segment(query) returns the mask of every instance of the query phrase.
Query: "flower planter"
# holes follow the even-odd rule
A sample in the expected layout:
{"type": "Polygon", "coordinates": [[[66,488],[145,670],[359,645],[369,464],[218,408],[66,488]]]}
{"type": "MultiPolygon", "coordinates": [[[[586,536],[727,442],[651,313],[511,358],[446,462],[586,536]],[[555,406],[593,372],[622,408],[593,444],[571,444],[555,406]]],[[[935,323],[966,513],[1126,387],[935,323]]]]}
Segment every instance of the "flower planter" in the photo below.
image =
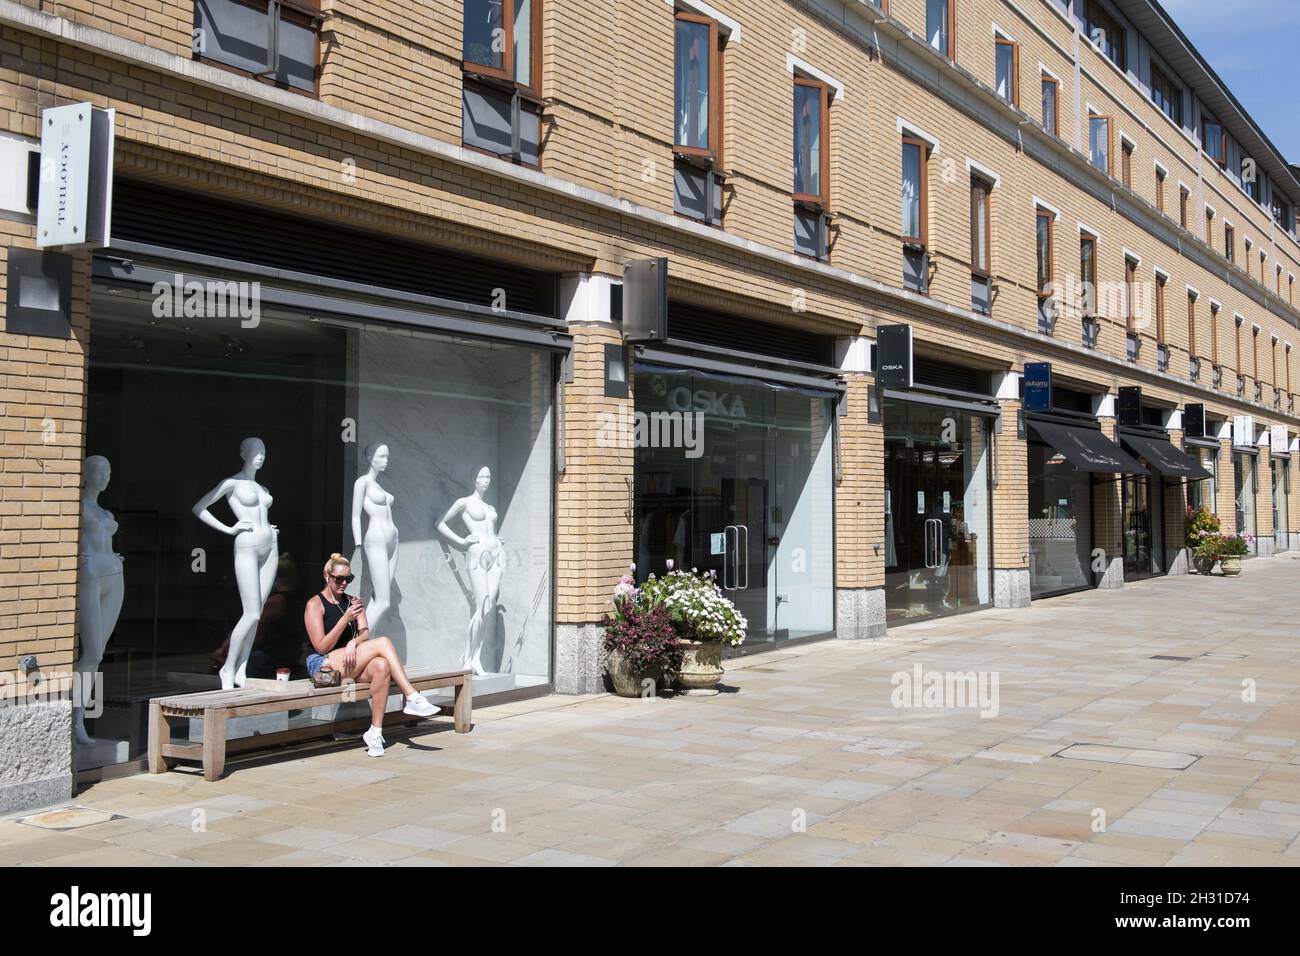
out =
{"type": "Polygon", "coordinates": [[[1193,566],[1197,574],[1204,576],[1210,575],[1217,561],[1214,559],[1204,557],[1192,552],[1192,560],[1193,566]]]}
{"type": "Polygon", "coordinates": [[[606,662],[606,669],[617,695],[624,697],[641,697],[646,687],[643,681],[650,680],[656,688],[662,679],[662,666],[649,672],[640,672],[633,670],[619,650],[608,651],[606,662]]]}
{"type": "Polygon", "coordinates": [[[711,691],[715,692],[724,672],[721,662],[723,650],[723,643],[715,641],[704,642],[683,640],[681,643],[684,651],[682,665],[677,677],[677,684],[684,691],[711,691]]]}
{"type": "Polygon", "coordinates": [[[1240,575],[1242,568],[1242,557],[1238,555],[1224,556],[1220,561],[1221,568],[1224,576],[1235,576],[1240,575]]]}

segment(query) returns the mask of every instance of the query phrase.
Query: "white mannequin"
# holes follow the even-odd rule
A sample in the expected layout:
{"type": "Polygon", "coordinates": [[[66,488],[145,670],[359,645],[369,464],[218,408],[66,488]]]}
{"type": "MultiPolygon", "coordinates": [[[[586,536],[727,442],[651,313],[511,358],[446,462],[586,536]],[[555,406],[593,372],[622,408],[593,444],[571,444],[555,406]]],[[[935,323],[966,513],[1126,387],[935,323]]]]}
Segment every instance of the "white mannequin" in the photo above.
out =
{"type": "Polygon", "coordinates": [[[474,610],[469,623],[467,645],[463,666],[471,667],[475,676],[484,675],[481,657],[486,621],[496,608],[503,568],[501,559],[503,542],[496,535],[497,511],[482,499],[491,483],[490,469],[485,465],[477,474],[473,494],[456,500],[437,526],[438,532],[467,553],[467,561],[474,601],[474,610]],[[455,534],[447,524],[457,516],[461,517],[463,524],[470,533],[462,538],[455,534]]]}
{"type": "Polygon", "coordinates": [[[278,562],[278,529],[269,522],[268,512],[273,500],[269,492],[255,480],[255,474],[266,461],[266,447],[260,438],[246,438],[239,447],[244,465],[240,472],[224,480],[194,505],[193,513],[208,526],[234,537],[234,556],[235,574],[242,606],[242,614],[231,633],[226,661],[220,670],[222,690],[244,686],[248,659],[250,655],[261,611],[273,586],[278,562]],[[224,525],[207,509],[224,496],[237,521],[231,526],[224,525]]]}
{"type": "Polygon", "coordinates": [[[377,631],[381,619],[390,606],[392,585],[395,578],[397,562],[398,532],[392,517],[393,496],[379,484],[378,476],[386,470],[390,452],[386,443],[368,445],[363,453],[370,469],[354,483],[351,520],[354,545],[364,552],[365,566],[371,583],[373,598],[366,611],[369,625],[377,631]],[[361,517],[363,510],[368,518],[368,525],[363,538],[361,517]]]}
{"type": "MultiPolygon", "coordinates": [[[[112,538],[118,527],[113,515],[97,503],[98,496],[107,486],[111,477],[109,460],[101,456],[91,456],[85,459],[83,469],[81,554],[77,593],[80,643],[80,655],[75,665],[84,693],[100,666],[106,646],[118,620],[124,597],[124,582],[122,557],[112,551],[112,538]]],[[[74,725],[77,743],[90,746],[96,741],[88,735],[84,725],[84,708],[77,705],[74,709],[74,725]]]]}

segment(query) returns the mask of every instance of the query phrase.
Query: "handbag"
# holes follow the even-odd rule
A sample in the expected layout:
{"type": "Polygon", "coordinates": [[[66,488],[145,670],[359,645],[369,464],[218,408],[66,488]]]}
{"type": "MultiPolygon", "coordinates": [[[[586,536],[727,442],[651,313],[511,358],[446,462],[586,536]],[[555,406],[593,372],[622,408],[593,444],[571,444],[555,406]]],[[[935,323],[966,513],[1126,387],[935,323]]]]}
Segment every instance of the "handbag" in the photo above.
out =
{"type": "Polygon", "coordinates": [[[340,686],[342,677],[341,672],[335,670],[325,663],[311,678],[314,687],[324,689],[332,688],[340,686]]]}

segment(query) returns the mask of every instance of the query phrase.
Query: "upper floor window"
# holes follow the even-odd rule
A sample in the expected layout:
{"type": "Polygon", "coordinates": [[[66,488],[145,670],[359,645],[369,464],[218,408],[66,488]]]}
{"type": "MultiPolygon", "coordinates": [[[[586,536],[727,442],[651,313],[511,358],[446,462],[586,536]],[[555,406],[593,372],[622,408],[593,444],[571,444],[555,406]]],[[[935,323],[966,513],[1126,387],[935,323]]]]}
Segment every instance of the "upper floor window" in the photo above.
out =
{"type": "Polygon", "coordinates": [[[1151,67],[1151,93],[1153,102],[1178,126],[1182,127],[1182,90],[1158,67],[1153,63],[1151,67]]]}
{"type": "Polygon", "coordinates": [[[1111,171],[1111,156],[1113,141],[1111,118],[1103,115],[1089,114],[1089,134],[1090,158],[1093,165],[1109,175],[1111,171]]]}
{"type": "Polygon", "coordinates": [[[674,211],[711,224],[721,222],[722,189],[722,110],[721,79],[724,39],[715,20],[687,12],[678,12],[675,19],[674,114],[674,211]]]}
{"type": "Polygon", "coordinates": [[[464,0],[462,51],[464,78],[462,97],[462,141],[467,147],[531,166],[540,163],[541,117],[541,49],[542,0],[464,0]]]}
{"type": "Polygon", "coordinates": [[[926,0],[926,37],[931,46],[950,59],[955,59],[955,0],[926,0]]]}
{"type": "Polygon", "coordinates": [[[1189,228],[1189,224],[1188,211],[1190,194],[1187,188],[1180,185],[1179,199],[1180,205],[1180,225],[1185,229],[1189,228]]]}
{"type": "Polygon", "coordinates": [[[321,18],[318,0],[196,0],[194,10],[194,58],[218,63],[277,86],[315,94],[319,60],[319,29],[321,18]]]}
{"type": "Polygon", "coordinates": [[[1088,0],[1083,4],[1084,32],[1096,47],[1116,65],[1122,70],[1127,70],[1126,44],[1126,33],[1114,18],[1095,0],[1088,0]]]}
{"type": "Polygon", "coordinates": [[[1121,177],[1123,185],[1131,189],[1133,187],[1132,172],[1132,161],[1135,147],[1133,143],[1121,137],[1121,177]]]}
{"type": "Polygon", "coordinates": [[[1203,146],[1207,155],[1222,167],[1226,167],[1227,161],[1227,151],[1226,132],[1221,124],[1205,116],[1202,125],[1202,134],[1203,146]]]}
{"type": "Polygon", "coordinates": [[[1018,83],[1019,67],[1019,48],[1017,43],[1011,39],[999,36],[995,40],[996,80],[996,92],[1002,99],[1015,106],[1019,106],[1019,87],[1018,83]]]}
{"type": "Polygon", "coordinates": [[[1242,185],[1249,196],[1258,204],[1262,204],[1262,176],[1257,169],[1244,167],[1242,177],[1242,185]]]}
{"type": "Polygon", "coordinates": [[[793,141],[793,197],[796,204],[794,219],[794,244],[796,251],[820,259],[826,258],[829,252],[829,222],[826,210],[829,204],[829,109],[831,90],[828,84],[818,79],[795,75],[793,91],[794,122],[793,141]]]}
{"type": "Polygon", "coordinates": [[[1082,299],[1080,303],[1083,315],[1087,317],[1096,316],[1096,239],[1092,234],[1080,233],[1080,282],[1082,299]]]}
{"type": "Polygon", "coordinates": [[[929,144],[922,139],[904,134],[902,141],[902,157],[900,191],[901,205],[901,219],[900,232],[904,245],[904,287],[915,291],[928,292],[929,262],[927,249],[928,237],[928,164],[929,144]]]}
{"type": "Polygon", "coordinates": [[[1156,203],[1157,209],[1161,214],[1165,213],[1165,185],[1167,174],[1163,169],[1157,166],[1155,171],[1156,181],[1156,203]]]}
{"type": "Polygon", "coordinates": [[[1037,291],[1040,302],[1051,296],[1054,279],[1054,257],[1053,212],[1039,207],[1036,212],[1036,251],[1037,273],[1037,291]]]}
{"type": "Polygon", "coordinates": [[[1288,231],[1294,232],[1293,206],[1274,191],[1270,206],[1272,217],[1277,224],[1288,231]]]}
{"type": "Polygon", "coordinates": [[[991,228],[990,205],[992,185],[980,176],[971,176],[971,237],[972,309],[987,314],[991,308],[991,228]]]}
{"type": "Polygon", "coordinates": [[[1235,230],[1233,226],[1225,223],[1224,232],[1224,250],[1226,258],[1231,262],[1235,262],[1235,230]]]}
{"type": "Polygon", "coordinates": [[[1059,83],[1057,79],[1047,74],[1043,74],[1041,83],[1042,91],[1042,120],[1044,128],[1053,135],[1059,135],[1059,83]]]}

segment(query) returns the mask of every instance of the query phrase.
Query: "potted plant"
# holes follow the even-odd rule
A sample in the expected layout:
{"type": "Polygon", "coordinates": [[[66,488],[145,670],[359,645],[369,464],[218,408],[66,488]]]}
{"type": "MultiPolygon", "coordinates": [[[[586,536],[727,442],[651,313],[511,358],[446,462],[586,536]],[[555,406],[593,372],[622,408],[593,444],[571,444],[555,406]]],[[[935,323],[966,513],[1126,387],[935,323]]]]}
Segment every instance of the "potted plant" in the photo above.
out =
{"type": "Polygon", "coordinates": [[[1216,532],[1206,532],[1198,535],[1197,542],[1193,550],[1193,563],[1198,574],[1209,575],[1222,556],[1223,548],[1223,535],[1216,532]]]}
{"type": "Polygon", "coordinates": [[[1220,560],[1222,572],[1226,576],[1235,576],[1240,574],[1242,558],[1248,554],[1250,542],[1254,540],[1254,535],[1234,533],[1226,535],[1220,535],[1220,560]]]}
{"type": "Polygon", "coordinates": [[[677,632],[668,610],[644,601],[629,572],[622,576],[614,591],[614,610],[603,617],[606,668],[616,693],[625,697],[640,697],[648,679],[656,686],[673,679],[681,666],[683,653],[677,632]]]}
{"type": "Polygon", "coordinates": [[[650,576],[641,591],[641,596],[650,606],[667,610],[681,643],[683,652],[681,665],[677,673],[677,684],[685,691],[715,691],[724,671],[721,663],[724,647],[741,645],[746,637],[747,621],[731,601],[724,597],[716,582],[716,572],[707,572],[674,570],[670,560],[667,573],[662,577],[650,576]]]}
{"type": "Polygon", "coordinates": [[[1218,518],[1204,506],[1188,510],[1186,526],[1186,546],[1191,550],[1193,566],[1198,574],[1205,575],[1210,574],[1218,558],[1216,549],[1212,547],[1202,547],[1208,539],[1219,536],[1220,530],[1220,523],[1218,518]]]}

